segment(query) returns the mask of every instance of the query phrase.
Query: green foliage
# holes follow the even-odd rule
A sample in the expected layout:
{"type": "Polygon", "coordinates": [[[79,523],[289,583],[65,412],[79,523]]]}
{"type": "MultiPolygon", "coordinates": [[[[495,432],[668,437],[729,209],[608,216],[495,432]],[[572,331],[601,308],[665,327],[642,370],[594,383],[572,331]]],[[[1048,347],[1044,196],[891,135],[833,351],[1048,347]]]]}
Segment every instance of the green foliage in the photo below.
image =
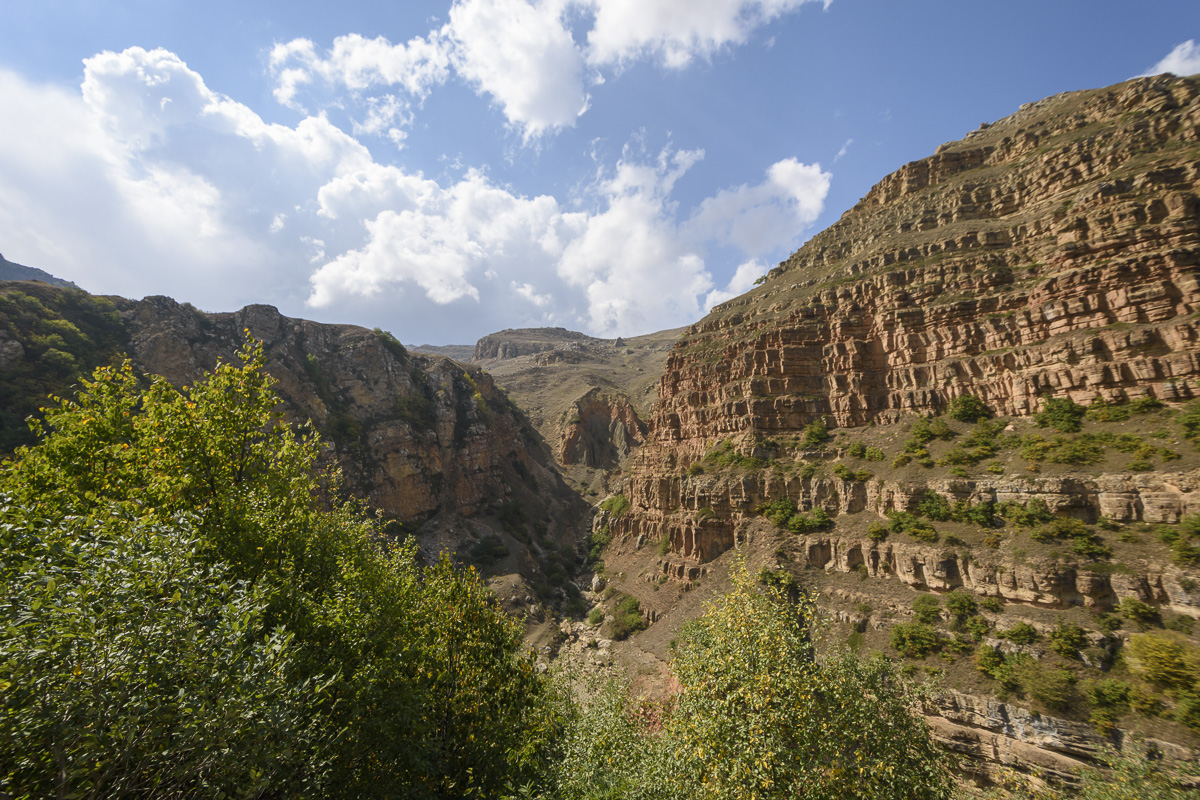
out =
{"type": "Polygon", "coordinates": [[[1034,420],[1039,427],[1049,427],[1064,433],[1070,433],[1079,431],[1087,409],[1068,398],[1045,398],[1041,410],[1034,415],[1034,420]]]}
{"type": "Polygon", "coordinates": [[[832,469],[833,474],[844,481],[853,481],[864,482],[870,480],[873,474],[866,470],[853,470],[839,461],[832,469]]]}
{"type": "Polygon", "coordinates": [[[996,510],[999,515],[1018,527],[1029,527],[1053,520],[1055,517],[1044,501],[1039,498],[1034,498],[1024,504],[1009,500],[999,504],[996,510]]]}
{"type": "Polygon", "coordinates": [[[1185,436],[1194,442],[1200,440],[1200,401],[1193,401],[1185,406],[1178,418],[1179,423],[1183,429],[1185,436]]]}
{"type": "MultiPolygon", "coordinates": [[[[910,430],[910,439],[905,448],[906,452],[910,451],[911,444],[924,445],[936,439],[950,439],[956,435],[943,419],[920,417],[913,424],[910,430]]],[[[914,450],[918,448],[914,446],[914,450]]]]}
{"type": "Polygon", "coordinates": [[[1086,434],[1075,437],[1057,434],[1048,440],[1036,434],[1029,434],[1021,438],[1021,457],[1033,462],[1044,461],[1061,464],[1091,464],[1100,462],[1104,457],[1104,449],[1095,436],[1086,434]]]}
{"type": "Polygon", "coordinates": [[[631,508],[631,502],[622,494],[616,494],[606,499],[600,503],[600,509],[618,518],[628,512],[631,508]]]}
{"type": "Polygon", "coordinates": [[[509,555],[510,551],[498,535],[486,535],[478,540],[472,547],[469,554],[470,559],[473,563],[482,568],[487,568],[509,555]]]}
{"type": "Polygon", "coordinates": [[[860,442],[853,442],[847,446],[847,454],[852,457],[859,458],[863,458],[866,453],[866,448],[864,444],[860,442]]]}
{"type": "Polygon", "coordinates": [[[893,533],[906,533],[919,541],[930,543],[935,543],[939,537],[937,531],[930,525],[909,512],[897,511],[889,511],[885,513],[889,520],[889,530],[893,533]]]}
{"type": "Polygon", "coordinates": [[[622,640],[639,631],[646,629],[648,625],[642,614],[640,604],[636,597],[628,595],[622,595],[619,600],[614,611],[614,618],[610,624],[610,632],[613,639],[622,640]]]}
{"type": "Polygon", "coordinates": [[[920,621],[909,623],[899,623],[893,627],[890,636],[890,645],[903,656],[911,658],[922,658],[942,648],[945,643],[945,637],[940,634],[929,624],[920,621]]]}
{"type": "Polygon", "coordinates": [[[49,395],[66,395],[74,383],[94,369],[121,360],[128,336],[120,314],[110,300],[77,290],[38,286],[26,286],[5,282],[0,284],[0,330],[23,347],[23,357],[8,365],[0,382],[0,453],[9,453],[20,445],[31,444],[36,438],[25,421],[30,416],[40,417],[39,408],[49,395]]]}
{"type": "Polygon", "coordinates": [[[1122,617],[1135,623],[1141,628],[1160,623],[1160,617],[1157,609],[1133,597],[1126,597],[1120,601],[1119,610],[1122,617]]]}
{"type": "Polygon", "coordinates": [[[922,594],[914,598],[913,605],[914,615],[918,622],[929,624],[933,624],[939,621],[941,616],[941,604],[937,596],[930,594],[922,594]]]}
{"type": "Polygon", "coordinates": [[[863,456],[870,461],[883,461],[885,458],[885,454],[883,450],[877,447],[867,447],[863,456]]]}
{"type": "Polygon", "coordinates": [[[736,450],[731,440],[725,439],[706,454],[704,458],[704,463],[716,468],[731,467],[738,467],[746,469],[762,469],[769,465],[767,461],[750,456],[744,455],[736,450]]]}
{"type": "Polygon", "coordinates": [[[823,419],[815,419],[807,425],[803,431],[801,439],[801,445],[806,448],[815,449],[822,447],[825,441],[829,439],[828,429],[823,419]]]}
{"type": "Polygon", "coordinates": [[[968,593],[960,590],[955,590],[946,595],[945,604],[947,609],[957,621],[964,621],[978,612],[978,605],[974,597],[968,593]]]}
{"type": "Polygon", "coordinates": [[[1158,533],[1160,540],[1171,547],[1171,558],[1174,563],[1181,566],[1200,566],[1200,514],[1191,514],[1183,517],[1178,524],[1160,526],[1158,533]]]}
{"type": "Polygon", "coordinates": [[[606,616],[603,607],[597,606],[590,611],[587,618],[590,625],[596,626],[602,623],[606,616]]]}
{"type": "Polygon", "coordinates": [[[876,658],[861,662],[846,652],[819,658],[813,649],[809,628],[814,605],[805,597],[795,606],[781,590],[756,588],[743,570],[735,574],[732,592],[683,629],[672,670],[680,686],[675,708],[664,727],[682,797],[733,798],[947,798],[950,787],[939,750],[933,745],[924,722],[914,715],[904,686],[888,661],[876,658]]]}
{"type": "Polygon", "coordinates": [[[265,793],[343,797],[458,797],[452,785],[468,776],[486,792],[528,773],[545,746],[553,719],[532,709],[541,702],[541,681],[521,646],[521,623],[504,616],[476,574],[457,570],[447,558],[421,569],[413,545],[385,548],[372,520],[337,498],[338,475],[315,470],[321,447],[315,435],[279,422],[271,379],[262,372],[262,347],[247,345],[240,366],[224,365],[185,392],[155,378],[144,387],[129,367],[99,370],[74,399],[47,411],[43,440],[0,469],[0,486],[16,516],[0,528],[0,610],[0,685],[8,687],[0,713],[0,738],[22,747],[0,753],[1,791],[18,796],[107,796],[155,793],[144,782],[161,776],[165,794],[251,796],[265,793]]]}
{"type": "Polygon", "coordinates": [[[974,423],[991,416],[991,411],[977,396],[966,394],[953,398],[947,406],[947,416],[958,421],[969,423],[974,423]]]}
{"type": "Polygon", "coordinates": [[[1029,645],[1040,638],[1037,629],[1025,622],[1018,622],[1011,628],[1007,630],[998,632],[999,637],[1007,639],[1017,645],[1029,645]]]}
{"type": "Polygon", "coordinates": [[[872,541],[878,543],[882,542],[886,539],[890,532],[888,526],[876,521],[874,521],[868,524],[866,535],[872,541]]]}
{"type": "Polygon", "coordinates": [[[1080,651],[1088,645],[1088,640],[1083,629],[1076,625],[1066,622],[1061,622],[1048,636],[1051,649],[1063,657],[1071,659],[1078,657],[1080,651]]]}
{"type": "Polygon", "coordinates": [[[600,558],[604,548],[611,542],[611,534],[607,525],[603,525],[591,531],[588,538],[589,558],[594,561],[600,558]]]}
{"type": "Polygon", "coordinates": [[[1077,700],[1075,688],[1076,678],[1070,671],[1059,668],[1048,668],[1032,660],[1021,664],[1016,668],[1016,677],[1030,696],[1049,710],[1060,713],[1069,710],[1077,700]]]}
{"type": "Polygon", "coordinates": [[[778,527],[786,528],[792,532],[799,534],[826,529],[832,525],[833,521],[824,509],[819,507],[815,509],[809,514],[799,512],[794,502],[787,498],[782,498],[759,507],[758,513],[765,517],[778,527]]]}

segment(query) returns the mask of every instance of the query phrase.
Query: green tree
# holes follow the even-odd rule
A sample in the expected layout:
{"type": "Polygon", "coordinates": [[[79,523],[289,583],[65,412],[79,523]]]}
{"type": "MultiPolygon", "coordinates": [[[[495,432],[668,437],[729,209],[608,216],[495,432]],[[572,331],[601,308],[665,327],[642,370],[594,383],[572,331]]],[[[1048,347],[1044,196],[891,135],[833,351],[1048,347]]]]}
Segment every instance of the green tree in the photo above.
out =
{"type": "Polygon", "coordinates": [[[948,798],[951,784],[941,753],[931,739],[924,722],[912,713],[910,699],[891,663],[881,658],[860,661],[845,651],[819,658],[811,640],[815,609],[810,597],[794,603],[778,590],[757,587],[743,566],[735,570],[732,592],[683,629],[672,670],[681,688],[665,724],[679,781],[692,796],[707,798],[948,798]]]}
{"type": "MultiPolygon", "coordinates": [[[[551,734],[554,719],[538,711],[542,685],[521,645],[520,625],[500,612],[475,573],[457,571],[445,559],[423,570],[414,547],[385,541],[359,505],[339,499],[337,471],[317,469],[321,443],[307,428],[294,429],[278,418],[272,380],[263,371],[262,346],[248,343],[238,365],[221,364],[204,380],[180,391],[157,377],[142,382],[128,365],[98,371],[75,398],[46,411],[42,441],[0,468],[0,488],[27,517],[59,539],[64,553],[93,538],[116,551],[152,531],[190,543],[178,575],[180,597],[137,574],[133,555],[125,572],[89,562],[54,584],[55,595],[68,599],[40,634],[53,641],[73,641],[75,620],[89,618],[84,598],[121,597],[136,613],[113,616],[91,635],[117,650],[108,661],[129,666],[159,645],[140,632],[161,629],[162,651],[176,664],[210,669],[204,702],[237,710],[251,722],[212,717],[192,746],[195,752],[236,752],[239,733],[272,719],[296,697],[307,698],[305,731],[279,761],[315,792],[333,797],[458,797],[468,784],[485,793],[532,773],[551,734]],[[228,679],[222,657],[205,659],[191,651],[212,644],[245,670],[258,669],[249,655],[278,646],[280,655],[261,655],[275,682],[265,680],[247,707],[234,690],[257,686],[228,679]],[[211,627],[227,617],[243,636],[241,650],[211,627]],[[201,605],[190,616],[177,613],[190,591],[201,605]],[[323,686],[320,703],[310,695],[323,686]]],[[[168,673],[150,683],[97,683],[96,707],[137,707],[125,736],[171,754],[176,746],[155,738],[177,712],[165,690],[186,678],[168,673]]],[[[41,613],[37,598],[7,604],[0,629],[5,654],[15,663],[45,645],[24,635],[25,607],[41,613]]],[[[25,552],[50,533],[23,537],[6,567],[12,586],[37,586],[36,562],[25,552]]],[[[133,781],[118,755],[123,745],[101,737],[81,744],[78,763],[102,763],[133,781]]],[[[264,780],[272,792],[284,791],[273,771],[235,777],[236,796],[250,796],[264,780]]],[[[86,795],[98,781],[84,770],[62,793],[86,795]]],[[[59,757],[52,752],[29,757],[30,776],[59,757]]],[[[33,694],[5,711],[28,717],[33,694]]],[[[43,710],[70,720],[69,705],[43,710]]],[[[39,676],[58,662],[40,661],[39,676]]],[[[257,758],[248,747],[246,763],[253,768],[257,758]]],[[[31,788],[15,796],[40,796],[31,788]]]]}

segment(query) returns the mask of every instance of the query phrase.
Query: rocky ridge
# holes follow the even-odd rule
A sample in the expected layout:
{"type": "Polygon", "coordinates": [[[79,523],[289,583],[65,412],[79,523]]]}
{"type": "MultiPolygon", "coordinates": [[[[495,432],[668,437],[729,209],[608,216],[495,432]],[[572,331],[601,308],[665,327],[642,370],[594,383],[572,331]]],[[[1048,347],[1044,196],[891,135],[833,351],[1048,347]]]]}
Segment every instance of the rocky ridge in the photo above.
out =
{"type": "MultiPolygon", "coordinates": [[[[659,591],[663,579],[687,589],[718,579],[722,554],[753,545],[775,554],[771,566],[822,592],[822,606],[876,648],[888,650],[888,631],[912,617],[915,596],[959,591],[999,601],[1005,610],[986,625],[1025,625],[1044,638],[1066,620],[1077,620],[1093,642],[1118,650],[1135,632],[1099,633],[1096,620],[1139,602],[1162,618],[1200,618],[1200,571],[1157,544],[1152,526],[1200,512],[1200,459],[1170,415],[1200,393],[1200,80],[1162,76],[1036,102],[886,177],[844,216],[771,272],[762,286],[721,306],[685,331],[668,357],[644,444],[630,460],[618,489],[629,511],[597,514],[596,529],[612,539],[619,586],[667,620],[679,593],[659,591]],[[1131,432],[1112,426],[1086,436],[1161,441],[1167,462],[1155,467],[1109,454],[1084,463],[1047,462],[1028,448],[1045,433],[1031,420],[1050,398],[1089,403],[1165,405],[1168,409],[1131,432]],[[966,507],[1043,504],[1052,516],[1121,532],[1086,558],[1029,539],[1028,532],[946,523],[940,544],[878,531],[897,511],[916,516],[929,496],[966,507]],[[922,416],[943,415],[957,397],[978,397],[995,416],[1012,420],[985,471],[981,457],[956,460],[930,443],[924,466],[911,465],[899,442],[922,416]],[[787,500],[805,520],[820,509],[832,520],[797,536],[764,521],[762,507],[787,500]],[[808,427],[820,420],[836,435],[819,447],[799,442],[808,427]],[[864,461],[864,445],[878,446],[883,464],[864,461]]],[[[990,696],[969,661],[951,669],[942,708],[929,713],[946,740],[983,761],[977,775],[990,781],[1003,766],[1066,775],[1072,763],[1094,759],[1098,743],[1119,743],[1123,727],[1100,733],[1081,718],[1058,719],[1028,698],[1002,701],[990,696]]],[[[1182,726],[1158,722],[1177,753],[1191,758],[1200,739],[1182,726]]],[[[1089,676],[1085,656],[1060,668],[1089,676]]],[[[645,632],[647,643],[671,635],[645,632]]]]}

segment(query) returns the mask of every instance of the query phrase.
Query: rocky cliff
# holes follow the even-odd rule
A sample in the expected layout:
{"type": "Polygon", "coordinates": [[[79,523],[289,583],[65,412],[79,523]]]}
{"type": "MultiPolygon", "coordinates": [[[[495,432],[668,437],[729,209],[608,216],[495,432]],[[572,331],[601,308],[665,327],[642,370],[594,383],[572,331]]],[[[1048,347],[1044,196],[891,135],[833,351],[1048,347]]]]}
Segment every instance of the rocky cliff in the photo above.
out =
{"type": "Polygon", "coordinates": [[[1190,541],[1179,522],[1200,511],[1200,464],[1189,402],[1200,394],[1200,80],[1161,76],[1035,102],[887,176],[837,222],[772,271],[762,286],[721,306],[685,331],[668,358],[645,439],[619,488],[629,511],[596,517],[626,578],[616,583],[668,619],[676,593],[658,592],[664,579],[688,588],[715,579],[723,552],[752,545],[774,562],[770,567],[822,593],[822,605],[847,628],[852,645],[906,656],[953,692],[935,715],[947,740],[991,764],[978,774],[995,778],[1000,764],[1064,771],[1052,753],[1064,748],[1014,719],[1043,715],[1089,732],[1069,760],[1093,758],[1095,742],[1120,743],[1121,731],[1162,732],[1187,753],[1200,742],[1200,719],[1190,722],[1175,701],[1105,710],[1093,687],[1107,676],[1128,688],[1148,679],[1120,659],[1123,648],[1158,625],[1200,654],[1192,623],[1200,614],[1200,563],[1171,542],[1190,541]],[[1011,651],[1004,631],[1019,630],[1044,642],[1066,625],[1078,627],[1085,643],[1114,657],[1011,651]],[[1024,656],[1036,659],[1077,698],[1065,706],[1045,692],[1024,656]],[[918,613],[953,595],[963,609],[987,600],[999,617],[918,613]],[[914,635],[930,635],[928,649],[895,634],[914,635]]]}
{"type": "MultiPolygon", "coordinates": [[[[588,505],[559,476],[551,453],[526,418],[483,370],[444,358],[411,354],[389,334],[349,325],[329,325],[285,317],[271,306],[250,306],[234,313],[207,314],[163,296],[134,301],[117,298],[94,298],[77,290],[14,282],[0,291],[0,385],[5,397],[43,388],[22,379],[26,372],[57,376],[61,383],[97,363],[129,356],[142,371],[163,376],[177,385],[190,384],[222,360],[232,360],[248,334],[264,343],[268,371],[277,381],[286,417],[314,423],[346,477],[346,490],[418,536],[423,551],[431,556],[445,549],[487,568],[488,574],[521,574],[530,586],[513,588],[514,610],[543,614],[534,596],[551,605],[579,597],[568,577],[581,565],[576,550],[587,534],[588,505]],[[63,352],[45,345],[55,335],[63,352]]],[[[66,386],[47,386],[51,391],[65,392],[66,386]]]]}

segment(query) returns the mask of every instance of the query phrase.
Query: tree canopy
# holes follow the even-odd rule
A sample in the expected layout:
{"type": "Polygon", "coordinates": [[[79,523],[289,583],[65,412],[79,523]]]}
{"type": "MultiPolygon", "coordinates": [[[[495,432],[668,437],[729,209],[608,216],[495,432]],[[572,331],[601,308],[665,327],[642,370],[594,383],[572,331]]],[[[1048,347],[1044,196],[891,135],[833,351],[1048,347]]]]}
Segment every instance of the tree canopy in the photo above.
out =
{"type": "Polygon", "coordinates": [[[542,709],[543,685],[520,641],[521,624],[503,614],[473,571],[461,571],[446,558],[422,567],[414,545],[388,541],[362,507],[339,498],[337,471],[318,468],[322,445],[314,432],[282,422],[260,344],[247,343],[239,364],[222,364],[195,386],[178,389],[159,378],[138,377],[129,364],[97,370],[72,400],[58,400],[37,427],[41,440],[0,467],[0,688],[0,739],[13,744],[0,752],[0,790],[14,797],[215,796],[458,797],[470,786],[485,794],[533,774],[553,721],[542,709]]]}

